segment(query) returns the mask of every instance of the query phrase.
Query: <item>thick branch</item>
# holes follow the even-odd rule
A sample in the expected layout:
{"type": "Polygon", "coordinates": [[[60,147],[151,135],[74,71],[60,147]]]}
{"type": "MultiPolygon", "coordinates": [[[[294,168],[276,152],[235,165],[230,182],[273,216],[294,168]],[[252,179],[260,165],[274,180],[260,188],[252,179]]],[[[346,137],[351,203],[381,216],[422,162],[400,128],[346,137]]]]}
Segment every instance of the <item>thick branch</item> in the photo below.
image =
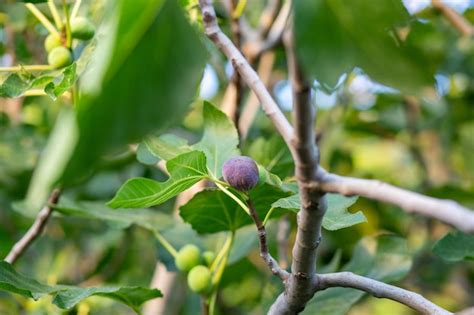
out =
{"type": "Polygon", "coordinates": [[[444,16],[462,35],[466,36],[470,36],[474,34],[474,29],[470,22],[461,15],[457,13],[454,9],[450,8],[439,0],[432,0],[432,4],[434,8],[441,12],[444,16]]]}
{"type": "Polygon", "coordinates": [[[278,263],[271,255],[268,248],[266,237],[266,230],[255,209],[251,200],[249,199],[247,202],[250,210],[250,214],[257,228],[259,236],[260,248],[260,255],[266,263],[273,274],[279,276],[281,280],[286,280],[289,275],[287,271],[281,269],[278,263]]]}
{"type": "Polygon", "coordinates": [[[54,204],[55,206],[58,201],[61,193],[60,189],[54,189],[49,198],[48,202],[38,214],[33,224],[22,238],[16,243],[14,245],[5,259],[5,261],[11,264],[14,264],[18,258],[22,255],[35,239],[39,237],[43,231],[48,220],[53,210],[54,204]]]}
{"type": "Polygon", "coordinates": [[[322,189],[327,192],[337,193],[348,196],[357,195],[399,206],[408,213],[413,213],[439,220],[467,233],[474,234],[474,211],[468,209],[451,200],[439,199],[422,195],[409,191],[375,180],[371,180],[340,176],[328,173],[321,168],[318,171],[318,180],[322,189]]]}
{"type": "Polygon", "coordinates": [[[333,287],[345,287],[352,288],[364,291],[378,298],[385,298],[393,300],[403,304],[417,311],[422,314],[437,315],[447,315],[452,313],[436,305],[417,293],[413,292],[375,280],[366,277],[360,276],[350,272],[340,272],[336,273],[322,274],[317,276],[317,289],[318,291],[333,287]]]}
{"type": "Polygon", "coordinates": [[[321,232],[322,220],[327,207],[324,195],[316,184],[316,173],[319,162],[319,156],[315,141],[315,137],[313,125],[315,120],[316,111],[311,102],[311,82],[305,78],[296,57],[293,42],[293,33],[288,31],[284,36],[288,65],[289,75],[293,92],[293,104],[295,133],[292,142],[295,152],[295,159],[296,177],[298,181],[301,207],[298,213],[298,221],[296,239],[292,253],[293,258],[291,275],[287,282],[283,296],[271,308],[268,314],[294,314],[303,310],[307,302],[311,299],[315,292],[314,288],[316,271],[316,251],[321,240],[321,232]]]}

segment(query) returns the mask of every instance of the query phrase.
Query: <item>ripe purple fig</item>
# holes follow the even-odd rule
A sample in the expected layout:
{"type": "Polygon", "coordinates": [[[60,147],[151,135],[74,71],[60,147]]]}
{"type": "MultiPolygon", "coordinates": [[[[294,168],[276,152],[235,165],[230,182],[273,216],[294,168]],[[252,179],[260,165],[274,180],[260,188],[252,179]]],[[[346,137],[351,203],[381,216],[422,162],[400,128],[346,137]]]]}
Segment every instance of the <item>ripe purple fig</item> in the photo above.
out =
{"type": "Polygon", "coordinates": [[[242,191],[248,191],[256,186],[258,182],[259,178],[259,171],[257,165],[254,160],[248,157],[244,156],[239,156],[228,159],[225,163],[224,162],[222,171],[224,179],[226,182],[236,189],[242,191]]]}

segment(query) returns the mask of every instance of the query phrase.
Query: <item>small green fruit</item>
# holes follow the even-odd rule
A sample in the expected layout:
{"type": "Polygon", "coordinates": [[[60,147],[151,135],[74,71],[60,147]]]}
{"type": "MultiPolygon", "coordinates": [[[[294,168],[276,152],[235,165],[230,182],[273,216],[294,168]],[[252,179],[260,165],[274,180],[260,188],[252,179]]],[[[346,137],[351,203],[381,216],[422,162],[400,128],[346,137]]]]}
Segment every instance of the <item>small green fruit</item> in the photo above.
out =
{"type": "Polygon", "coordinates": [[[181,248],[181,250],[180,250],[175,258],[175,264],[178,270],[180,270],[186,272],[190,270],[194,267],[200,264],[200,251],[198,247],[194,245],[190,244],[188,244],[181,248]]]}
{"type": "Polygon", "coordinates": [[[48,53],[55,48],[61,46],[62,44],[60,37],[56,36],[58,35],[51,34],[47,36],[44,42],[44,45],[45,49],[48,53]]]}
{"type": "Polygon", "coordinates": [[[203,254],[203,259],[207,266],[211,266],[211,265],[215,259],[216,255],[213,251],[205,251],[203,254]]]}
{"type": "Polygon", "coordinates": [[[73,62],[73,58],[71,52],[66,48],[61,46],[53,49],[51,51],[48,55],[48,63],[56,69],[62,68],[67,66],[71,64],[73,62]]]}
{"type": "Polygon", "coordinates": [[[200,265],[193,268],[189,273],[187,278],[187,282],[189,287],[193,292],[205,294],[209,291],[212,285],[212,280],[211,282],[212,275],[210,269],[204,266],[200,265]]]}
{"type": "Polygon", "coordinates": [[[87,18],[83,17],[77,17],[72,20],[70,24],[71,26],[71,33],[72,37],[77,39],[84,40],[89,40],[94,36],[95,32],[95,26],[87,18]]]}

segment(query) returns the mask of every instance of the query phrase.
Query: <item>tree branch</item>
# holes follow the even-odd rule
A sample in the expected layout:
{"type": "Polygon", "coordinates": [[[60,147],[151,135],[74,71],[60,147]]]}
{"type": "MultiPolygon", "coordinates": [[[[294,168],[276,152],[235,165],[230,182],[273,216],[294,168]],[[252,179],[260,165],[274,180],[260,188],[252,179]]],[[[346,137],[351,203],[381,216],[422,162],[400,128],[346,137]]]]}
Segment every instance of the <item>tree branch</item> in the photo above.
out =
{"type": "MultiPolygon", "coordinates": [[[[241,114],[238,127],[241,135],[241,139],[245,139],[256,116],[260,105],[259,101],[255,93],[251,93],[248,98],[241,114]]],[[[259,59],[259,64],[257,70],[259,77],[266,87],[269,85],[275,59],[275,52],[269,51],[262,54],[259,59]]]]}
{"type": "Polygon", "coordinates": [[[245,56],[249,59],[250,63],[263,53],[271,49],[277,45],[281,41],[291,10],[291,2],[289,0],[285,2],[268,32],[265,39],[261,39],[257,41],[250,41],[245,44],[242,49],[245,56]]]}
{"type": "Polygon", "coordinates": [[[280,279],[285,280],[289,277],[289,273],[281,268],[276,260],[272,256],[269,252],[266,237],[266,230],[255,209],[251,200],[249,199],[247,202],[250,212],[250,214],[257,228],[259,236],[260,248],[260,255],[266,263],[273,274],[278,276],[280,279]]]}
{"type": "Polygon", "coordinates": [[[289,76],[292,85],[293,97],[293,105],[295,133],[292,142],[295,152],[295,166],[299,189],[301,206],[298,216],[297,232],[292,254],[293,258],[290,278],[286,281],[285,291],[269,310],[269,314],[294,314],[303,310],[307,302],[311,299],[315,292],[314,288],[316,271],[316,252],[321,240],[321,232],[322,220],[327,208],[325,196],[316,183],[316,173],[319,162],[319,156],[315,141],[315,137],[313,125],[315,120],[316,111],[312,104],[311,82],[305,78],[295,55],[293,33],[292,31],[287,31],[284,36],[284,42],[288,63],[289,76]]]}
{"type": "Polygon", "coordinates": [[[233,44],[227,36],[222,32],[217,23],[216,14],[211,0],[199,0],[200,6],[202,13],[204,26],[206,34],[231,61],[235,69],[239,72],[246,83],[254,92],[257,96],[261,103],[265,113],[273,122],[276,128],[290,148],[293,131],[292,127],[275,102],[263,83],[239,50],[233,44]]]}
{"type": "Polygon", "coordinates": [[[337,273],[321,274],[317,276],[317,289],[318,291],[333,287],[345,287],[357,289],[368,293],[378,298],[385,298],[393,300],[405,305],[417,311],[422,314],[437,315],[442,315],[453,314],[426,299],[418,293],[413,292],[369,278],[357,275],[351,272],[339,272],[337,273]]]}
{"type": "Polygon", "coordinates": [[[467,233],[474,234],[474,212],[460,205],[455,201],[430,197],[396,187],[380,181],[354,178],[340,176],[328,173],[323,169],[319,167],[318,174],[318,180],[322,189],[327,192],[337,193],[348,196],[357,195],[399,206],[408,213],[415,213],[427,217],[434,218],[467,233]]]}
{"type": "Polygon", "coordinates": [[[61,193],[61,189],[54,189],[49,198],[48,202],[38,214],[33,224],[26,233],[12,248],[5,259],[5,261],[13,265],[19,257],[23,254],[36,238],[38,238],[43,231],[50,216],[53,210],[54,204],[55,206],[58,201],[61,193]]]}
{"type": "Polygon", "coordinates": [[[439,0],[431,0],[432,4],[434,8],[441,12],[445,17],[462,35],[467,36],[472,36],[474,32],[474,29],[470,22],[461,15],[451,8],[447,6],[439,0]]]}

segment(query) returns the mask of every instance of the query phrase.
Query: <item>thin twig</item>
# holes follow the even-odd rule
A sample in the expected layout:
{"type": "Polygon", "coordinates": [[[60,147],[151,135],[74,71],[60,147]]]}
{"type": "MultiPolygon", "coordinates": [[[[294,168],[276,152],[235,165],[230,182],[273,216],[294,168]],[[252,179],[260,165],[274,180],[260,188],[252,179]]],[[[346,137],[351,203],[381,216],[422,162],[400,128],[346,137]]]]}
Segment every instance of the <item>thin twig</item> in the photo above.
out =
{"type": "Polygon", "coordinates": [[[71,15],[70,16],[71,20],[75,18],[77,15],[79,11],[79,9],[81,5],[82,0],[76,0],[74,5],[71,11],[71,15]]]}
{"type": "Polygon", "coordinates": [[[248,59],[251,63],[259,56],[263,53],[271,49],[280,43],[285,29],[286,28],[288,19],[291,12],[291,1],[287,0],[280,10],[265,39],[260,40],[256,41],[249,41],[243,46],[243,50],[244,54],[248,59]]]}
{"type": "Polygon", "coordinates": [[[467,233],[474,234],[474,212],[471,210],[462,206],[455,201],[430,197],[396,187],[380,181],[354,178],[327,173],[323,168],[318,169],[318,179],[323,190],[327,192],[338,193],[347,196],[357,195],[399,206],[408,213],[415,213],[427,217],[434,218],[467,233]]]}
{"type": "Polygon", "coordinates": [[[54,20],[57,28],[60,29],[62,29],[63,25],[62,21],[56,6],[54,2],[54,0],[48,0],[48,5],[54,20]]]}
{"type": "Polygon", "coordinates": [[[270,117],[278,131],[282,136],[290,148],[293,130],[292,127],[281,111],[276,103],[257,74],[252,68],[242,54],[233,44],[229,38],[222,32],[217,23],[216,14],[211,0],[199,0],[206,34],[221,50],[231,61],[234,67],[241,75],[244,80],[257,96],[261,103],[266,115],[270,117]]]}
{"type": "Polygon", "coordinates": [[[321,274],[317,276],[317,289],[318,291],[333,287],[345,287],[352,288],[364,291],[378,298],[385,298],[393,300],[405,305],[417,311],[422,314],[437,315],[447,315],[452,313],[440,307],[421,296],[420,294],[410,291],[372,279],[362,276],[357,275],[351,272],[340,272],[336,273],[321,274]]]}
{"type": "Polygon", "coordinates": [[[5,261],[13,265],[17,259],[21,256],[32,243],[35,239],[39,237],[43,231],[50,216],[53,210],[54,205],[56,205],[59,199],[61,193],[61,189],[54,189],[49,198],[48,202],[38,214],[33,224],[22,238],[16,243],[14,245],[5,259],[5,261]]]}
{"type": "Polygon", "coordinates": [[[25,5],[31,12],[43,25],[49,32],[51,34],[53,34],[59,37],[61,36],[54,26],[46,17],[34,4],[30,3],[26,3],[25,5]]]}
{"type": "Polygon", "coordinates": [[[278,263],[272,256],[269,252],[266,237],[267,233],[265,227],[259,217],[255,209],[251,200],[249,199],[247,203],[250,210],[250,214],[257,228],[259,236],[260,248],[260,255],[266,263],[273,274],[278,276],[280,279],[285,280],[289,277],[289,273],[280,267],[278,263]]]}
{"type": "Polygon", "coordinates": [[[462,35],[467,36],[472,36],[474,33],[474,29],[470,22],[465,18],[454,10],[439,0],[432,0],[432,4],[434,8],[441,12],[445,17],[462,35]]]}
{"type": "Polygon", "coordinates": [[[266,37],[269,31],[273,24],[278,13],[278,10],[280,6],[281,0],[269,0],[261,15],[260,16],[260,23],[258,28],[258,32],[260,37],[266,37]]]}

